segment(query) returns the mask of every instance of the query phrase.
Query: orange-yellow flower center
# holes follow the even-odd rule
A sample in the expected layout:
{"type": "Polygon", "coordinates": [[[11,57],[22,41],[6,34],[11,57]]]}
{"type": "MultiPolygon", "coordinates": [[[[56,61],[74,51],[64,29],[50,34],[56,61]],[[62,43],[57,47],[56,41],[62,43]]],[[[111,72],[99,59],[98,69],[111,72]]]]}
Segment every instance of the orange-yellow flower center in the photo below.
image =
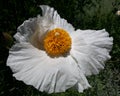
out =
{"type": "Polygon", "coordinates": [[[44,47],[47,53],[52,56],[58,56],[63,55],[69,51],[71,47],[71,40],[70,35],[64,30],[59,28],[55,28],[57,29],[54,29],[48,32],[46,36],[45,35],[44,43],[44,47]]]}

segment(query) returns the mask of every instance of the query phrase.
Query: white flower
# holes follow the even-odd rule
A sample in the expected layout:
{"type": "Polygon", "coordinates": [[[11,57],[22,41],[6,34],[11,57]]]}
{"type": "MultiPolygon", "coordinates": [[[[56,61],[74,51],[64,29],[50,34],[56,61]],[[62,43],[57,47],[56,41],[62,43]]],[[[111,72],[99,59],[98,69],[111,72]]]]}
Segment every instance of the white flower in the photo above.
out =
{"type": "Polygon", "coordinates": [[[116,13],[119,17],[120,15],[120,11],[119,9],[116,13]]]}
{"type": "Polygon", "coordinates": [[[18,80],[20,80],[29,85],[31,85],[38,89],[38,90],[43,91],[50,93],[57,92],[63,92],[67,89],[72,87],[76,88],[79,92],[83,92],[83,90],[88,88],[90,86],[86,78],[86,76],[94,74],[98,74],[100,70],[104,68],[104,64],[106,60],[110,59],[109,51],[111,50],[113,42],[113,38],[108,36],[110,35],[104,30],[105,29],[96,31],[97,30],[81,30],[79,29],[75,31],[74,27],[70,24],[64,19],[60,17],[58,13],[54,9],[49,7],[45,5],[41,5],[42,11],[42,16],[38,16],[38,17],[27,20],[20,26],[18,28],[17,32],[14,37],[15,37],[16,41],[15,45],[10,49],[9,56],[7,61],[7,65],[11,68],[14,74],[12,75],[18,80]]]}

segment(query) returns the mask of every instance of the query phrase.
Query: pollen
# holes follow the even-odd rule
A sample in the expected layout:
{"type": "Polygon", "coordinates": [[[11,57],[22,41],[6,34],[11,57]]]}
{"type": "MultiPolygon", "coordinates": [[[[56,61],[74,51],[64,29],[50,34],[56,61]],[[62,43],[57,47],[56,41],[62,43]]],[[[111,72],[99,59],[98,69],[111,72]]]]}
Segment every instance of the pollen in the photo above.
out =
{"type": "Polygon", "coordinates": [[[59,28],[55,28],[57,29],[54,29],[48,32],[45,37],[44,40],[44,48],[47,53],[52,56],[58,56],[63,55],[69,52],[69,51],[71,47],[71,38],[67,31],[64,30],[59,28]]]}

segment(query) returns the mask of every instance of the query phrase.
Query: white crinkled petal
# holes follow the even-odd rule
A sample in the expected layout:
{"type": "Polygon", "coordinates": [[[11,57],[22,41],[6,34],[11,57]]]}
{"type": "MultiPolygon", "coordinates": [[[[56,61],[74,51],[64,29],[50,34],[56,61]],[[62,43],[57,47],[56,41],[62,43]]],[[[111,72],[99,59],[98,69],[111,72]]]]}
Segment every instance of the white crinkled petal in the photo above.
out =
{"type": "Polygon", "coordinates": [[[36,21],[37,23],[36,18],[30,18],[30,19],[23,22],[23,24],[21,24],[17,29],[17,33],[14,35],[14,39],[15,38],[17,42],[29,42],[29,40],[31,36],[37,29],[37,25],[36,21]]]}
{"type": "Polygon", "coordinates": [[[68,21],[60,17],[56,10],[55,10],[52,8],[46,5],[42,5],[40,6],[42,10],[42,14],[45,19],[42,20],[51,20],[51,22],[52,22],[49,30],[51,30],[55,28],[61,28],[65,30],[70,33],[74,31],[74,27],[70,24],[67,22],[68,21]]]}
{"type": "Polygon", "coordinates": [[[10,54],[7,61],[7,66],[10,66],[14,74],[13,75],[17,80],[21,80],[27,84],[30,85],[34,86],[36,88],[41,91],[45,91],[49,93],[58,92],[63,92],[67,89],[72,87],[76,87],[77,88],[79,92],[81,92],[85,89],[89,87],[90,87],[85,76],[80,72],[80,74],[77,65],[73,58],[70,56],[66,57],[54,58],[49,57],[44,51],[39,50],[28,43],[18,43],[13,46],[10,51],[10,54]]]}
{"type": "Polygon", "coordinates": [[[82,70],[86,76],[87,75],[98,74],[100,70],[104,68],[104,64],[109,58],[110,60],[110,57],[109,53],[112,47],[113,42],[113,38],[108,36],[110,35],[103,29],[104,30],[97,30],[99,31],[93,30],[78,30],[74,33],[71,34],[72,38],[72,48],[70,53],[76,61],[78,63],[80,70],[82,70]]]}

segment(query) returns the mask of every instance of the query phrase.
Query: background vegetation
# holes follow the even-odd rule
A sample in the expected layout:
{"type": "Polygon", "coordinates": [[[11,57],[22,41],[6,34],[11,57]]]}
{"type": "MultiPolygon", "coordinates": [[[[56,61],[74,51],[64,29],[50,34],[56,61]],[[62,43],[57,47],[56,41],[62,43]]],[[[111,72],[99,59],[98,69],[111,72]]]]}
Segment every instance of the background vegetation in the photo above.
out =
{"type": "Polygon", "coordinates": [[[116,11],[120,9],[120,0],[0,0],[0,52],[0,96],[120,96],[120,16],[116,15],[116,11]],[[78,93],[78,92],[72,89],[70,89],[63,93],[57,93],[49,94],[40,92],[31,86],[26,85],[22,82],[16,80],[12,77],[12,73],[9,67],[6,66],[6,62],[8,55],[9,48],[12,46],[13,42],[14,41],[13,36],[16,32],[17,27],[25,20],[29,18],[37,16],[37,14],[41,14],[41,10],[38,6],[42,4],[45,4],[54,7],[62,17],[66,19],[77,29],[77,28],[82,29],[101,29],[105,28],[110,34],[110,36],[113,36],[114,40],[114,44],[112,52],[110,53],[112,57],[106,64],[105,70],[101,71],[99,75],[88,77],[89,82],[92,86],[93,87],[87,90],[86,90],[82,93],[78,93]]]}

